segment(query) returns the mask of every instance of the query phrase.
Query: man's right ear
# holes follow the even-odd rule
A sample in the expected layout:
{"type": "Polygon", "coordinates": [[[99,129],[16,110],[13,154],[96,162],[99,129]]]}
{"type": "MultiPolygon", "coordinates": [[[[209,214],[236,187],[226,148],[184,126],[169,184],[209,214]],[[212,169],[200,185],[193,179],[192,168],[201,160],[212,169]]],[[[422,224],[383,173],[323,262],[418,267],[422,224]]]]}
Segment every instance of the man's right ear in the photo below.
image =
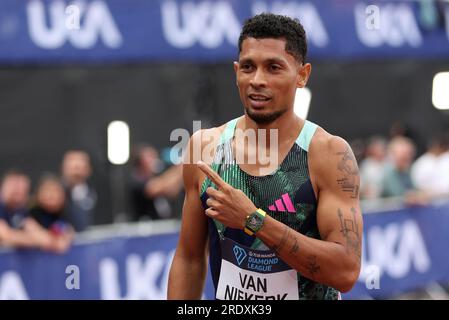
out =
{"type": "Polygon", "coordinates": [[[236,83],[237,87],[239,86],[238,83],[237,78],[237,74],[239,66],[239,64],[236,60],[235,62],[234,60],[233,65],[236,76],[236,83]]]}

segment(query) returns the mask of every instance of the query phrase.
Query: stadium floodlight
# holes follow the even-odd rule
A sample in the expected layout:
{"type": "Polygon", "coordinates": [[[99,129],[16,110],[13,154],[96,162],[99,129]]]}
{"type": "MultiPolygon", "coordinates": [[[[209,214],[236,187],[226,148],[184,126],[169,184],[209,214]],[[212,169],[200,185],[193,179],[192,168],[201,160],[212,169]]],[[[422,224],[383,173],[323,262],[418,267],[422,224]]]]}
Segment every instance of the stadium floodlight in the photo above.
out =
{"type": "Polygon", "coordinates": [[[130,137],[129,128],[128,124],[122,121],[113,121],[108,125],[107,130],[107,149],[108,159],[112,164],[117,165],[122,165],[126,163],[129,159],[130,151],[130,137]]]}
{"type": "Polygon", "coordinates": [[[296,91],[295,99],[294,104],[294,111],[297,116],[303,119],[307,119],[308,113],[309,111],[312,94],[309,88],[303,87],[305,88],[298,88],[296,91]]]}
{"type": "Polygon", "coordinates": [[[435,108],[441,110],[449,110],[449,72],[440,72],[435,75],[433,79],[432,98],[432,102],[435,108]]]}

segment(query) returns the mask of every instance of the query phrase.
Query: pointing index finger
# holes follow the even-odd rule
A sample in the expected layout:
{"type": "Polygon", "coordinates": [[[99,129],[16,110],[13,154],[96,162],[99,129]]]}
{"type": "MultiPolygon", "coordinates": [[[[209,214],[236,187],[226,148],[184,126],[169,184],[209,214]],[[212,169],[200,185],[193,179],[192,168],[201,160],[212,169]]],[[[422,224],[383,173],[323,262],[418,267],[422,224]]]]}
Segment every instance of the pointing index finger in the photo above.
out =
{"type": "Polygon", "coordinates": [[[197,164],[200,169],[219,189],[223,189],[229,185],[224,181],[222,179],[216,172],[212,170],[212,168],[208,165],[201,161],[200,160],[197,164]]]}

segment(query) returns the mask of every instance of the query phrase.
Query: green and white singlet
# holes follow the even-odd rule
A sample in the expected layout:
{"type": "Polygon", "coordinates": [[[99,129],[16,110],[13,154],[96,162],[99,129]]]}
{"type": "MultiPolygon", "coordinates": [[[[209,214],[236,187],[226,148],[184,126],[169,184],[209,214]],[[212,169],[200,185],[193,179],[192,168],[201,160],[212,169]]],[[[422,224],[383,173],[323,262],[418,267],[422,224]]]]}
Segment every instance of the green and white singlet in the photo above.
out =
{"type": "MultiPolygon", "coordinates": [[[[260,239],[248,235],[242,230],[227,228],[217,220],[209,219],[209,228],[210,266],[217,299],[234,300],[273,299],[340,299],[340,293],[335,289],[316,282],[297,272],[277,257],[274,251],[268,248],[260,239]]],[[[272,217],[304,235],[316,239],[320,239],[316,216],[317,202],[309,175],[308,162],[308,149],[313,136],[317,128],[316,124],[306,121],[296,141],[276,171],[266,176],[252,176],[243,171],[236,162],[232,146],[236,126],[238,118],[227,123],[216,149],[212,167],[226,183],[243,191],[254,204],[272,217]]],[[[206,201],[208,196],[205,191],[209,186],[216,187],[207,177],[201,186],[201,199],[204,208],[207,208],[206,201]]]]}

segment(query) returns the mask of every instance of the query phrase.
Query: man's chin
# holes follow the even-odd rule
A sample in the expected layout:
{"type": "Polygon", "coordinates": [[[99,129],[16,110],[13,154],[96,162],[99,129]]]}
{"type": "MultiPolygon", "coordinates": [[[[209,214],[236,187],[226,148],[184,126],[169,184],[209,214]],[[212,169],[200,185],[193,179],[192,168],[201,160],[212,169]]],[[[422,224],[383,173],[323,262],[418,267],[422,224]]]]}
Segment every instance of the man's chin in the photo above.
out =
{"type": "Polygon", "coordinates": [[[285,113],[285,110],[278,111],[274,112],[268,112],[270,113],[265,112],[255,111],[248,108],[246,108],[246,113],[248,117],[258,124],[262,124],[264,125],[269,124],[273,122],[278,119],[281,115],[285,113]]]}

